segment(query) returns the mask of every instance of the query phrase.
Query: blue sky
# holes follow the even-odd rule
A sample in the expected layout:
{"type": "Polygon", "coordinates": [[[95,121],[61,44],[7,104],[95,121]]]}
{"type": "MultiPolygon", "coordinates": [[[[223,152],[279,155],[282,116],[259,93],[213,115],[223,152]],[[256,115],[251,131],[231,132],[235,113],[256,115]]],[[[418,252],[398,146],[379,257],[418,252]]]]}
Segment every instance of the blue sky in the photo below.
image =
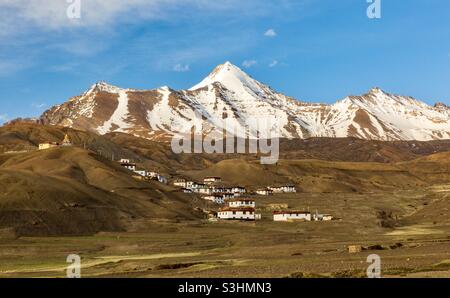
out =
{"type": "Polygon", "coordinates": [[[381,0],[382,18],[377,20],[369,19],[366,14],[368,3],[364,0],[226,0],[219,1],[197,0],[81,0],[81,19],[72,20],[67,18],[66,11],[68,5],[65,0],[0,0],[0,122],[20,116],[38,116],[46,109],[84,91],[97,81],[103,80],[122,87],[149,89],[167,85],[175,89],[189,88],[199,82],[218,64],[229,61],[239,66],[255,78],[286,94],[301,100],[332,103],[349,95],[363,93],[372,87],[378,86],[389,92],[413,96],[433,105],[437,100],[450,105],[450,0],[381,0]]]}

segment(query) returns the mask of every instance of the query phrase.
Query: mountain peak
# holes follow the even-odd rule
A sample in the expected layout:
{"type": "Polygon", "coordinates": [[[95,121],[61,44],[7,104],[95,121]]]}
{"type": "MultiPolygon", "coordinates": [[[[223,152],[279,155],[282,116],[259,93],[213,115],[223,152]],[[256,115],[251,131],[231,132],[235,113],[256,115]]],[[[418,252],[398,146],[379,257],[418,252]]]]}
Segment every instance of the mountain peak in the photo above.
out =
{"type": "Polygon", "coordinates": [[[309,103],[299,103],[288,97],[255,80],[238,67],[229,62],[217,66],[200,84],[188,91],[184,90],[176,91],[164,86],[146,93],[133,89],[122,89],[103,82],[96,83],[89,92],[88,96],[74,96],[66,103],[52,107],[41,116],[42,123],[70,127],[102,134],[113,132],[121,132],[157,141],[161,140],[166,141],[168,136],[190,132],[190,127],[198,121],[194,115],[198,112],[205,116],[211,125],[204,126],[202,132],[208,134],[215,125],[222,125],[221,120],[228,119],[233,126],[233,133],[242,138],[253,137],[255,132],[264,133],[256,120],[263,119],[276,130],[271,137],[296,138],[325,137],[336,138],[349,137],[389,141],[394,140],[418,140],[422,141],[444,139],[450,139],[450,110],[438,103],[435,108],[413,98],[389,93],[379,88],[373,88],[362,95],[350,96],[334,104],[324,105],[309,103]]]}
{"type": "Polygon", "coordinates": [[[85,94],[88,95],[95,91],[105,92],[112,93],[117,93],[122,89],[116,86],[110,84],[104,81],[99,81],[94,84],[91,87],[85,94]]]}
{"type": "Polygon", "coordinates": [[[450,110],[450,107],[447,105],[441,102],[437,102],[434,106],[435,108],[440,109],[446,110],[450,110]]]}
{"type": "Polygon", "coordinates": [[[260,83],[255,80],[243,71],[237,66],[228,61],[223,64],[219,65],[201,82],[195,86],[188,90],[192,91],[200,89],[211,85],[215,83],[219,83],[228,89],[237,93],[245,92],[249,89],[257,94],[262,92],[261,88],[260,83]]]}
{"type": "Polygon", "coordinates": [[[369,94],[374,95],[385,94],[385,93],[382,89],[378,87],[373,87],[375,88],[370,89],[368,93],[369,94]]]}

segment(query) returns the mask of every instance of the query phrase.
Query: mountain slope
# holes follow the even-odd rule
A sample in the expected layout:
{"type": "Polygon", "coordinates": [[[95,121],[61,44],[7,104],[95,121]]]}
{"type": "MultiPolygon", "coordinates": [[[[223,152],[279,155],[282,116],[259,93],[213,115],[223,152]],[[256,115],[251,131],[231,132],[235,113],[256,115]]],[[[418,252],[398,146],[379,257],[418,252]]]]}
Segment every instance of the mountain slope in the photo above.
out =
{"type": "Polygon", "coordinates": [[[215,68],[209,76],[191,89],[176,91],[166,87],[153,90],[143,90],[125,89],[98,82],[82,95],[73,98],[64,104],[53,107],[42,115],[40,121],[45,124],[66,126],[102,134],[113,132],[122,132],[153,140],[167,140],[172,134],[189,133],[198,115],[206,119],[207,126],[202,127],[202,133],[208,133],[214,128],[223,128],[241,137],[245,137],[247,132],[253,137],[265,131],[255,120],[260,119],[276,128],[276,133],[265,137],[276,136],[292,138],[329,137],[334,138],[352,137],[371,140],[416,140],[421,141],[450,139],[450,109],[441,103],[433,107],[410,97],[393,95],[376,88],[361,96],[350,96],[331,105],[307,103],[288,97],[253,79],[237,67],[228,62],[215,68]],[[230,123],[224,127],[224,118],[230,123]]]}
{"type": "Polygon", "coordinates": [[[118,164],[105,159],[95,153],[75,147],[67,147],[17,154],[0,155],[0,228],[14,228],[18,235],[85,235],[103,231],[117,231],[128,230],[131,224],[137,220],[189,220],[202,218],[202,214],[195,211],[191,198],[181,193],[174,192],[173,188],[154,182],[139,181],[133,178],[129,171],[122,168],[118,164]]]}

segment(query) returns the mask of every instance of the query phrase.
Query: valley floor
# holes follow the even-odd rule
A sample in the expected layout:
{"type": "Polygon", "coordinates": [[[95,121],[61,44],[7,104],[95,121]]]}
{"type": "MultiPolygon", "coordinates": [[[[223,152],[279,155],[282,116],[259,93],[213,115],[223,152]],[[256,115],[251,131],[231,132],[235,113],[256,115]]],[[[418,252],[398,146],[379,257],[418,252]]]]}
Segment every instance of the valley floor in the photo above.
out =
{"type": "Polygon", "coordinates": [[[272,197],[258,197],[257,202],[264,219],[255,223],[243,222],[216,222],[199,221],[181,222],[157,220],[134,223],[126,233],[101,233],[88,237],[50,237],[40,238],[0,236],[0,277],[64,277],[66,272],[66,259],[69,254],[80,254],[82,261],[82,276],[87,277],[298,277],[363,277],[369,264],[365,261],[368,255],[377,254],[381,257],[383,277],[450,277],[450,217],[448,213],[448,192],[445,188],[404,191],[395,193],[361,194],[356,193],[298,194],[280,195],[272,197]],[[288,204],[290,208],[305,209],[333,214],[338,220],[327,222],[281,223],[272,221],[271,214],[273,208],[281,204],[288,204]],[[374,246],[369,250],[350,254],[347,249],[349,245],[374,246]]]}

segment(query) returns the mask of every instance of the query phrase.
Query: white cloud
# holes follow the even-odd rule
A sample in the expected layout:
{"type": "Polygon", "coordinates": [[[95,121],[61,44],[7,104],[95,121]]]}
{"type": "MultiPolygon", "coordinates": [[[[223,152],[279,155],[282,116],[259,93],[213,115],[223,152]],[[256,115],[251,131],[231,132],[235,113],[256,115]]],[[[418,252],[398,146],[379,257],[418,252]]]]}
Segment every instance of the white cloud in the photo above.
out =
{"type": "Polygon", "coordinates": [[[274,68],[272,67],[276,67],[279,63],[277,60],[273,60],[269,65],[269,67],[274,68]]]}
{"type": "Polygon", "coordinates": [[[271,37],[272,38],[277,36],[277,32],[273,29],[268,29],[264,34],[264,36],[269,37],[271,37]]]}
{"type": "Polygon", "coordinates": [[[242,66],[246,68],[250,68],[256,65],[257,65],[257,61],[255,60],[245,60],[242,64],[242,66]]]}
{"type": "MultiPolygon", "coordinates": [[[[239,15],[266,14],[275,9],[278,1],[234,0],[211,1],[205,0],[89,0],[81,0],[81,14],[79,19],[68,18],[67,10],[71,4],[64,0],[0,0],[0,35],[20,32],[27,29],[59,30],[67,28],[88,27],[107,27],[120,22],[129,23],[144,20],[159,20],[164,19],[173,20],[173,15],[180,17],[179,11],[185,12],[191,10],[197,14],[217,12],[221,13],[226,12],[239,12],[239,15]]],[[[187,17],[190,13],[184,13],[187,17]]]]}
{"type": "Polygon", "coordinates": [[[0,123],[6,122],[10,119],[9,118],[7,114],[0,114],[0,123]]]}
{"type": "Polygon", "coordinates": [[[69,72],[73,71],[78,65],[79,64],[71,62],[69,63],[56,65],[50,66],[47,69],[47,71],[54,73],[58,73],[69,72]]]}
{"type": "Polygon", "coordinates": [[[186,72],[190,71],[190,67],[191,66],[187,65],[178,64],[173,67],[173,71],[178,72],[186,72]]]}
{"type": "Polygon", "coordinates": [[[46,106],[47,108],[47,104],[43,103],[32,103],[31,105],[34,109],[41,110],[45,108],[46,106]]]}

